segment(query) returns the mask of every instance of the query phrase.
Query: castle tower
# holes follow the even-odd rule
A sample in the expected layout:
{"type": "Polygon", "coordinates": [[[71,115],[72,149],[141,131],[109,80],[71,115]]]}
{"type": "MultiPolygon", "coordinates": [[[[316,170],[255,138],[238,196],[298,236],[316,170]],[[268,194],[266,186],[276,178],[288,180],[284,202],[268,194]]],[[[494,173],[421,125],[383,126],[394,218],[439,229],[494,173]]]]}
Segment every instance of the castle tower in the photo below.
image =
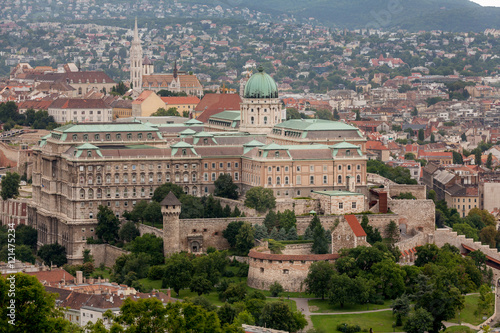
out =
{"type": "Polygon", "coordinates": [[[142,61],[143,63],[143,53],[140,39],[139,39],[137,23],[137,17],[135,20],[134,35],[133,40],[131,44],[130,55],[130,81],[134,89],[138,91],[142,91],[142,84],[143,66],[142,61]]]}
{"type": "Polygon", "coordinates": [[[181,203],[173,193],[169,192],[167,196],[163,200],[160,204],[163,218],[163,230],[164,252],[165,257],[170,254],[180,252],[180,223],[179,216],[181,212],[181,203]]]}
{"type": "Polygon", "coordinates": [[[249,78],[244,87],[244,92],[242,102],[240,108],[241,112],[240,131],[258,134],[266,134],[270,133],[275,125],[281,123],[286,116],[285,110],[282,110],[281,103],[278,97],[278,90],[277,85],[273,78],[265,72],[263,68],[259,66],[258,71],[249,78]]]}

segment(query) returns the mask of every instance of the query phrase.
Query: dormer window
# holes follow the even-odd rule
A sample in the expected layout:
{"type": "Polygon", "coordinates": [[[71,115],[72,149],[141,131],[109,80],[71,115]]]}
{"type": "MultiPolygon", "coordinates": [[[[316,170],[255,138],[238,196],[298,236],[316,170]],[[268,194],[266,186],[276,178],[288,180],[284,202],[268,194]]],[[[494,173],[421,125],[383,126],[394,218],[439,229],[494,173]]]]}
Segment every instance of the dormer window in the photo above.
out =
{"type": "Polygon", "coordinates": [[[153,137],[152,133],[148,133],[147,136],[148,139],[153,139],[153,137]]]}
{"type": "Polygon", "coordinates": [[[76,141],[78,139],[77,134],[73,134],[72,139],[73,137],[73,141],[76,141]]]}
{"type": "Polygon", "coordinates": [[[87,157],[92,157],[92,152],[93,151],[89,150],[87,152],[87,157]]]}
{"type": "Polygon", "coordinates": [[[111,140],[111,135],[110,134],[106,134],[106,140],[111,140]]]}
{"type": "Polygon", "coordinates": [[[350,156],[350,150],[346,150],[346,156],[350,156]]]}
{"type": "Polygon", "coordinates": [[[100,140],[100,135],[99,134],[95,134],[94,138],[95,138],[96,141],[100,140]]]}
{"type": "Polygon", "coordinates": [[[275,157],[278,158],[279,158],[280,154],[279,151],[276,151],[275,153],[275,157]]]}
{"type": "Polygon", "coordinates": [[[132,139],[132,134],[131,133],[127,133],[127,139],[130,140],[132,139]]]}
{"type": "Polygon", "coordinates": [[[186,149],[182,149],[182,155],[185,156],[187,155],[187,150],[186,149]]]}
{"type": "Polygon", "coordinates": [[[138,139],[142,139],[142,135],[143,137],[142,133],[138,133],[138,139]]]}
{"type": "Polygon", "coordinates": [[[86,141],[88,141],[88,134],[84,134],[83,136],[83,140],[86,141]]]}
{"type": "Polygon", "coordinates": [[[117,140],[121,140],[121,135],[119,132],[117,135],[116,133],[116,138],[117,140]]]}

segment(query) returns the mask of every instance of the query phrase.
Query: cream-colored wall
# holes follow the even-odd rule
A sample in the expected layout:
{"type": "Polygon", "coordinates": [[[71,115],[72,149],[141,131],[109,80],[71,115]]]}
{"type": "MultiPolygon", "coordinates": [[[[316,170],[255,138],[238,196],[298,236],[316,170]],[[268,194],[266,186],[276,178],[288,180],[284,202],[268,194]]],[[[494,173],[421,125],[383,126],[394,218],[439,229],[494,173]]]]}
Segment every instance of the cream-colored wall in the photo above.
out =
{"type": "Polygon", "coordinates": [[[166,109],[166,105],[160,97],[153,93],[152,93],[140,104],[132,104],[132,116],[137,117],[146,117],[151,116],[151,114],[155,112],[160,108],[166,109]]]}

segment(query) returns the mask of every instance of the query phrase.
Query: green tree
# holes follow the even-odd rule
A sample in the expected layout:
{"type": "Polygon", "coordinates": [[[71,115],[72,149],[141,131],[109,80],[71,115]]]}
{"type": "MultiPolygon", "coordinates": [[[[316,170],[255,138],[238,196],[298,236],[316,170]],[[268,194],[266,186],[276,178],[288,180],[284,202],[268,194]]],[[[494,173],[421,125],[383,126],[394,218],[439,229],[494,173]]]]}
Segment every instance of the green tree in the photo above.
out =
{"type": "Polygon", "coordinates": [[[494,308],[495,296],[491,289],[488,285],[484,284],[479,288],[479,290],[480,296],[478,301],[477,308],[474,314],[477,316],[484,316],[484,315],[488,316],[490,311],[490,310],[494,308]]]}
{"type": "Polygon", "coordinates": [[[493,168],[492,167],[492,153],[489,153],[487,159],[486,164],[485,166],[489,169],[493,168]]]}
{"type": "Polygon", "coordinates": [[[230,247],[234,248],[236,245],[236,239],[240,229],[243,224],[243,221],[233,221],[228,224],[226,228],[223,232],[223,236],[228,242],[230,246],[230,247]]]}
{"type": "Polygon", "coordinates": [[[380,233],[377,228],[373,228],[373,227],[369,225],[369,220],[367,215],[363,215],[361,223],[360,223],[363,229],[367,235],[367,239],[366,237],[367,242],[371,244],[372,245],[376,243],[377,242],[381,242],[382,240],[380,233]]]}
{"type": "Polygon", "coordinates": [[[96,234],[97,238],[105,243],[114,243],[118,239],[118,235],[120,224],[118,219],[110,208],[102,205],[100,205],[98,209],[97,220],[96,234]]]}
{"type": "Polygon", "coordinates": [[[355,296],[353,292],[353,282],[350,277],[345,274],[333,274],[333,275],[330,281],[329,299],[329,303],[333,305],[339,304],[342,309],[345,304],[355,303],[355,296]]]}
{"type": "Polygon", "coordinates": [[[490,246],[490,248],[495,248],[497,243],[498,233],[495,227],[491,226],[486,226],[488,227],[485,227],[480,231],[479,238],[481,242],[482,243],[490,246]]]}
{"type": "Polygon", "coordinates": [[[153,116],[159,116],[157,117],[164,116],[175,116],[179,117],[181,116],[180,114],[175,107],[172,107],[167,110],[163,109],[165,108],[160,108],[155,112],[150,115],[153,116]]]}
{"type": "Polygon", "coordinates": [[[276,228],[277,229],[279,225],[279,218],[275,211],[271,210],[269,210],[264,219],[263,224],[267,229],[269,233],[273,228],[276,228]]]}
{"type": "Polygon", "coordinates": [[[356,114],[355,121],[361,121],[360,111],[359,110],[355,110],[355,116],[356,114]]]}
{"type": "Polygon", "coordinates": [[[269,290],[270,292],[272,297],[279,297],[281,293],[285,292],[283,286],[277,281],[275,281],[270,285],[269,290]]]}
{"type": "Polygon", "coordinates": [[[161,202],[167,196],[169,192],[171,192],[181,201],[182,197],[185,195],[183,190],[181,186],[169,182],[159,186],[154,192],[153,195],[152,200],[161,203],[161,202]]]}
{"type": "Polygon", "coordinates": [[[126,221],[122,226],[119,231],[119,237],[121,241],[126,242],[130,242],[135,239],[135,238],[140,236],[140,232],[138,228],[136,227],[135,223],[131,221],[126,221]]]}
{"type": "Polygon", "coordinates": [[[331,111],[325,109],[321,109],[315,111],[316,118],[326,120],[333,120],[333,115],[331,111]]]}
{"type": "Polygon", "coordinates": [[[296,228],[296,216],[294,211],[287,209],[286,210],[278,215],[279,224],[279,228],[284,230],[287,231],[291,228],[294,227],[296,228]]]}
{"type": "Polygon", "coordinates": [[[403,294],[405,289],[405,285],[404,281],[405,273],[400,266],[390,259],[385,259],[380,262],[374,264],[371,270],[374,275],[377,279],[381,281],[380,285],[382,294],[388,299],[393,299],[403,294]]]}
{"type": "Polygon", "coordinates": [[[391,220],[389,224],[387,226],[385,231],[386,231],[387,238],[390,245],[393,246],[399,239],[399,229],[396,223],[392,220],[391,220]]]}
{"type": "Polygon", "coordinates": [[[476,150],[476,152],[474,154],[475,163],[476,165],[480,165],[482,164],[481,155],[482,157],[482,152],[480,150],[476,150]]]}
{"type": "MultiPolygon", "coordinates": [[[[23,224],[19,224],[15,229],[16,239],[16,244],[22,244],[30,247],[31,249],[36,250],[37,244],[37,230],[34,228],[23,224]]],[[[0,243],[1,245],[1,240],[0,243]]]]}
{"type": "Polygon", "coordinates": [[[315,228],[313,232],[313,239],[312,252],[316,254],[325,254],[329,252],[329,243],[327,233],[325,229],[320,225],[315,228]]]}
{"type": "Polygon", "coordinates": [[[23,273],[18,273],[4,277],[0,276],[0,327],[2,327],[2,332],[10,333],[17,332],[61,332],[65,333],[76,332],[82,332],[79,328],[65,319],[62,311],[56,307],[56,294],[48,293],[35,276],[31,276],[23,273]],[[13,318],[8,315],[11,313],[11,299],[15,300],[15,306],[14,308],[15,316],[14,326],[8,322],[13,318]],[[15,287],[15,291],[14,296],[10,295],[11,281],[16,281],[12,283],[15,287]]]}
{"type": "Polygon", "coordinates": [[[261,240],[265,239],[269,237],[267,229],[264,225],[259,225],[257,224],[253,226],[254,228],[254,238],[260,240],[261,240]]]}
{"type": "Polygon", "coordinates": [[[415,154],[411,153],[406,153],[404,156],[405,160],[415,160],[416,158],[415,154]]]}
{"type": "Polygon", "coordinates": [[[66,251],[65,247],[57,243],[51,244],[46,244],[40,247],[37,254],[44,261],[45,265],[54,265],[60,267],[64,265],[67,262],[66,251]]]}
{"type": "Polygon", "coordinates": [[[262,310],[260,321],[261,322],[266,324],[266,327],[275,329],[280,330],[284,330],[288,332],[296,332],[304,328],[307,324],[305,317],[302,313],[298,312],[292,312],[287,304],[282,301],[275,301],[266,303],[262,310]]]}
{"type": "Polygon", "coordinates": [[[453,164],[463,164],[463,159],[462,154],[459,153],[455,151],[452,152],[453,156],[453,164]]]}
{"type": "Polygon", "coordinates": [[[215,196],[227,198],[236,200],[237,198],[238,200],[238,193],[237,191],[238,187],[237,185],[233,183],[233,179],[231,175],[229,174],[221,174],[218,178],[214,183],[215,187],[214,194],[215,196]]]}
{"type": "MultiPolygon", "coordinates": [[[[28,262],[34,264],[35,264],[35,257],[33,254],[33,250],[29,246],[21,244],[17,244],[14,250],[15,259],[24,262],[28,262]]],[[[7,244],[0,248],[0,261],[7,262],[10,255],[11,257],[12,255],[11,249],[10,252],[7,244]]]]}
{"type": "Polygon", "coordinates": [[[412,200],[416,200],[417,198],[410,192],[403,192],[398,195],[399,196],[394,197],[394,199],[398,199],[403,200],[401,199],[412,200]]]}
{"type": "Polygon", "coordinates": [[[423,141],[425,141],[425,134],[423,129],[419,129],[418,132],[418,140],[423,141]]]}
{"type": "Polygon", "coordinates": [[[189,286],[192,278],[193,265],[190,261],[185,254],[174,254],[166,260],[165,275],[162,281],[162,288],[171,287],[177,294],[178,297],[180,290],[189,286]]]}
{"type": "Polygon", "coordinates": [[[238,251],[241,255],[247,255],[250,250],[254,245],[254,231],[250,223],[245,222],[240,228],[236,237],[236,242],[235,246],[238,251]]]}
{"type": "Polygon", "coordinates": [[[137,254],[144,253],[148,254],[151,258],[150,265],[159,265],[164,263],[163,238],[157,236],[152,234],[147,233],[142,236],[136,238],[128,244],[127,244],[125,249],[137,254]]]}
{"type": "Polygon", "coordinates": [[[0,187],[1,185],[1,191],[0,193],[3,200],[8,200],[6,199],[17,197],[19,194],[20,181],[21,179],[20,175],[16,173],[7,172],[6,175],[1,178],[0,187]]]}
{"type": "Polygon", "coordinates": [[[308,274],[304,282],[306,286],[306,293],[313,294],[317,297],[321,297],[323,300],[329,291],[331,279],[335,272],[333,264],[325,261],[319,261],[317,262],[313,262],[309,268],[308,274]]]}
{"type": "Polygon", "coordinates": [[[249,190],[246,193],[245,206],[256,209],[256,211],[261,212],[265,212],[266,210],[275,208],[276,204],[276,200],[271,189],[266,189],[262,187],[254,187],[249,190]]]}
{"type": "Polygon", "coordinates": [[[157,225],[162,226],[163,222],[163,216],[161,212],[161,204],[155,201],[152,201],[143,212],[143,216],[144,220],[150,222],[153,226],[157,225]]]}
{"type": "Polygon", "coordinates": [[[189,287],[191,291],[197,293],[199,297],[203,294],[209,294],[213,287],[212,283],[208,280],[206,275],[196,275],[192,277],[191,282],[189,287]]]}
{"type": "Polygon", "coordinates": [[[294,119],[301,119],[301,116],[299,112],[296,108],[287,108],[286,110],[287,120],[294,119]]]}
{"type": "Polygon", "coordinates": [[[433,328],[433,323],[434,319],[430,313],[423,308],[415,309],[415,312],[410,315],[404,326],[405,332],[412,333],[420,333],[431,332],[433,328]]]}

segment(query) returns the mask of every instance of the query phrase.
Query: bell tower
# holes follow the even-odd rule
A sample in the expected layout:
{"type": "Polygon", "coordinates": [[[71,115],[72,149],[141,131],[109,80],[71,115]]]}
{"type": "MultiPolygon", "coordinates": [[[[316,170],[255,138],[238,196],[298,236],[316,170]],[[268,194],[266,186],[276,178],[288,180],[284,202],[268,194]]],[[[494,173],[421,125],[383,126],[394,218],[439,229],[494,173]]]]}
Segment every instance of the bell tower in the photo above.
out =
{"type": "Polygon", "coordinates": [[[134,35],[133,40],[131,44],[130,55],[130,81],[133,86],[133,90],[142,91],[142,86],[143,64],[143,53],[140,39],[139,39],[137,23],[137,17],[135,20],[134,35]]]}
{"type": "Polygon", "coordinates": [[[160,204],[163,218],[163,230],[164,252],[165,257],[170,254],[180,252],[180,221],[179,217],[181,212],[181,203],[173,193],[169,192],[167,196],[163,200],[160,204]]]}

